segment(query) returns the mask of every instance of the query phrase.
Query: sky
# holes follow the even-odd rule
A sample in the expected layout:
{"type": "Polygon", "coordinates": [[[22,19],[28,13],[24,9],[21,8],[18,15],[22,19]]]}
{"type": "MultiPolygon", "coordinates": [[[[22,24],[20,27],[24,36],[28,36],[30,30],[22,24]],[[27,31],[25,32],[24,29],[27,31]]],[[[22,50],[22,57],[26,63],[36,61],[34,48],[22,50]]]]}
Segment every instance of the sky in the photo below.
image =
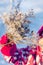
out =
{"type": "MultiPolygon", "coordinates": [[[[22,0],[22,2],[20,6],[21,11],[24,12],[28,12],[30,8],[31,9],[35,9],[34,10],[35,17],[31,18],[29,18],[32,22],[30,25],[30,29],[35,30],[33,31],[37,32],[39,28],[43,25],[43,0],[22,0]]],[[[11,6],[11,1],[9,0],[0,0],[0,15],[2,15],[4,11],[5,12],[9,12],[10,4],[11,6]]],[[[0,19],[0,36],[2,36],[5,32],[5,27],[3,23],[3,21],[4,20],[0,19]]],[[[4,59],[0,51],[0,65],[10,65],[12,64],[8,64],[4,59]]],[[[15,6],[16,4],[18,2],[15,2],[15,6]]],[[[13,2],[13,4],[14,4],[14,3],[13,2]]]]}

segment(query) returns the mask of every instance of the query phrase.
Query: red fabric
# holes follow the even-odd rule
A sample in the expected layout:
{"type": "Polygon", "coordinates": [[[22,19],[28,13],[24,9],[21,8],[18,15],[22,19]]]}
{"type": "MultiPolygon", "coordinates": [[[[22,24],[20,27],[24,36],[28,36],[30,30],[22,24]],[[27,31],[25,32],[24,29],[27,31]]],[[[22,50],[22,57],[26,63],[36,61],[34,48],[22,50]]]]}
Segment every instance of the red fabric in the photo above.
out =
{"type": "Polygon", "coordinates": [[[8,35],[3,35],[0,40],[1,45],[2,44],[6,44],[8,39],[7,36],[8,35]]]}
{"type": "MultiPolygon", "coordinates": [[[[8,57],[11,56],[12,57],[10,61],[12,63],[16,65],[21,65],[19,64],[20,63],[20,60],[22,62],[22,65],[38,65],[41,64],[41,62],[43,62],[43,58],[41,54],[41,49],[40,46],[36,46],[36,49],[35,48],[31,48],[31,50],[29,51],[28,56],[25,56],[23,55],[23,52],[24,54],[27,52],[28,52],[28,50],[26,50],[26,52],[22,50],[22,47],[21,50],[17,48],[15,44],[11,45],[11,44],[4,46],[1,50],[2,54],[4,54],[5,56],[8,56],[8,57]],[[16,57],[17,60],[14,59],[14,57],[16,57]],[[15,53],[17,53],[16,56],[15,56],[15,53]],[[19,52],[17,52],[19,50],[19,52]],[[20,54],[19,56],[18,54],[20,54]],[[40,59],[42,59],[40,60],[40,59]],[[17,51],[16,51],[17,50],[17,51]],[[24,52],[25,52],[25,53],[24,52]],[[38,61],[37,61],[38,60],[38,61]],[[30,64],[29,64],[30,63],[30,64]]],[[[42,54],[43,54],[43,53],[42,54]]],[[[7,59],[6,59],[7,60],[7,59]]]]}
{"type": "Polygon", "coordinates": [[[1,50],[2,54],[7,55],[5,56],[10,56],[11,55],[12,56],[16,50],[16,44],[11,45],[10,43],[9,45],[5,45],[1,50]]]}
{"type": "Polygon", "coordinates": [[[10,56],[10,53],[11,47],[6,45],[7,46],[4,46],[1,50],[2,54],[8,56],[10,56]]]}
{"type": "Polygon", "coordinates": [[[41,56],[41,50],[40,46],[37,46],[36,49],[36,54],[40,56],[41,56]]]}

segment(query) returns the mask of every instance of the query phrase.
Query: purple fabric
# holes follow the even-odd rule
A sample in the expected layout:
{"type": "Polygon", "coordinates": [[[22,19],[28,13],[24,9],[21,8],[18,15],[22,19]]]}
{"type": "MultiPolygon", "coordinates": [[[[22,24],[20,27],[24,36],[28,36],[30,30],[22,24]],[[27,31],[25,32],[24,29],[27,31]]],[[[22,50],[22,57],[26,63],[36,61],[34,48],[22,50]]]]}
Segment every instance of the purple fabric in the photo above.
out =
{"type": "Polygon", "coordinates": [[[43,37],[43,25],[39,30],[38,32],[39,36],[43,37]]]}

